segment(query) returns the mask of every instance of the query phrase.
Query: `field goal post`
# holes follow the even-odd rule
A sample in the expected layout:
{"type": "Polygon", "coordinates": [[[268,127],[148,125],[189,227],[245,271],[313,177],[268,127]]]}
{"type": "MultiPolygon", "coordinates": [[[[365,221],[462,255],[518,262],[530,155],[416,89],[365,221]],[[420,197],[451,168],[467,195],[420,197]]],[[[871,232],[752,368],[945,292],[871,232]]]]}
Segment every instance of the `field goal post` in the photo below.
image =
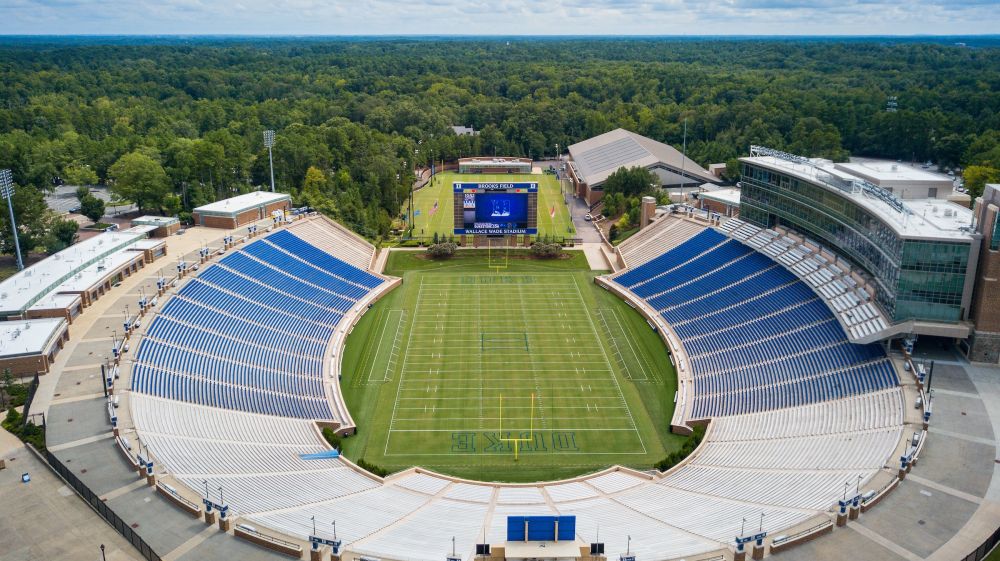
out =
{"type": "Polygon", "coordinates": [[[529,421],[529,430],[527,438],[517,437],[503,437],[503,420],[502,411],[503,395],[499,394],[499,423],[500,427],[499,432],[499,441],[504,442],[512,442],[514,445],[514,462],[519,461],[519,450],[522,442],[532,442],[534,439],[533,423],[534,419],[535,394],[531,393],[531,401],[529,421]]]}
{"type": "Polygon", "coordinates": [[[509,262],[509,247],[506,242],[506,238],[499,238],[500,245],[494,249],[494,238],[487,236],[488,258],[488,267],[495,272],[507,269],[509,262]]]}

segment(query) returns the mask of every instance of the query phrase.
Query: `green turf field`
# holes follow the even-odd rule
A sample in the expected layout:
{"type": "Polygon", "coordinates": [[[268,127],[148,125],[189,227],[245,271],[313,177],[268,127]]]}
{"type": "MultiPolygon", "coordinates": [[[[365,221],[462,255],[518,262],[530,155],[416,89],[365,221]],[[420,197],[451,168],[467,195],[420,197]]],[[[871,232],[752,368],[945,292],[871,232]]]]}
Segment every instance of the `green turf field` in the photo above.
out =
{"type": "Polygon", "coordinates": [[[452,235],[454,230],[453,197],[452,184],[457,181],[468,182],[539,182],[538,214],[537,221],[540,236],[550,235],[556,237],[573,237],[574,230],[568,208],[560,192],[559,182],[554,175],[544,174],[519,175],[463,174],[447,172],[438,174],[432,183],[414,192],[414,209],[420,213],[415,217],[415,236],[432,236],[435,232],[441,235],[452,235]],[[555,217],[550,213],[555,209],[555,217]]]}
{"type": "Polygon", "coordinates": [[[676,381],[663,344],[641,316],[615,297],[595,285],[582,252],[571,252],[573,258],[549,262],[527,259],[521,253],[492,254],[493,265],[506,263],[506,269],[492,270],[486,251],[462,251],[454,260],[431,262],[415,252],[393,252],[386,272],[404,278],[404,284],[369,310],[350,336],[345,349],[342,388],[360,433],[345,442],[345,453],[394,471],[416,465],[455,475],[485,480],[530,481],[567,477],[619,463],[645,469],[681,445],[682,439],[668,432],[676,381]]]}

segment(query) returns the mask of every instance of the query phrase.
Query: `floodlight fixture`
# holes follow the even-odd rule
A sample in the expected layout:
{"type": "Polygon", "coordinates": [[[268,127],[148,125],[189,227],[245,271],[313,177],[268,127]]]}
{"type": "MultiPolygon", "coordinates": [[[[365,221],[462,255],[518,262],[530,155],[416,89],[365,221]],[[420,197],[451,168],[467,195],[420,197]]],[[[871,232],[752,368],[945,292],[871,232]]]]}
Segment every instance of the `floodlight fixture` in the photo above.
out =
{"type": "Polygon", "coordinates": [[[18,269],[23,270],[24,266],[19,243],[19,239],[12,202],[14,191],[14,187],[11,170],[3,168],[0,172],[0,194],[7,200],[16,253],[18,269]]]}
{"type": "Polygon", "coordinates": [[[270,169],[270,175],[271,191],[275,192],[274,172],[273,165],[273,157],[272,150],[275,139],[275,130],[265,130],[263,133],[264,141],[264,145],[268,148],[270,169]]]}

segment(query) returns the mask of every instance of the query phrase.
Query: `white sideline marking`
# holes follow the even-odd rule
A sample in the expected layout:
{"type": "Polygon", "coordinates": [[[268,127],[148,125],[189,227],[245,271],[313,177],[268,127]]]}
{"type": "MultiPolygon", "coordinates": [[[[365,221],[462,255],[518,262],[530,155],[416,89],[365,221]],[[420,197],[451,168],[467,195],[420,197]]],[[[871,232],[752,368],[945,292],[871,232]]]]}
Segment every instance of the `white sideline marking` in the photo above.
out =
{"type": "MultiPolygon", "coordinates": [[[[423,276],[417,288],[417,300],[413,313],[384,452],[386,456],[450,456],[454,453],[390,453],[393,433],[478,432],[492,430],[497,420],[495,391],[511,397],[510,411],[524,415],[530,406],[517,404],[533,392],[538,396],[542,379],[550,399],[559,403],[543,408],[549,415],[563,413],[563,417],[534,418],[537,425],[541,419],[543,430],[591,432],[604,431],[635,432],[642,452],[589,452],[608,455],[642,455],[647,453],[607,353],[576,278],[561,277],[558,282],[511,283],[457,282],[425,282],[423,276]],[[521,331],[490,331],[490,335],[525,336],[551,348],[566,345],[566,350],[537,352],[533,347],[528,357],[530,368],[508,366],[502,353],[482,353],[484,319],[503,312],[507,326],[524,325],[521,331]],[[593,420],[592,417],[573,415],[601,410],[597,403],[603,403],[605,412],[622,412],[602,420],[611,427],[561,427],[558,422],[593,420]],[[418,418],[438,411],[468,411],[467,419],[418,418]],[[424,299],[436,306],[447,306],[427,313],[424,299]],[[441,329],[458,330],[456,336],[442,337],[441,329]],[[552,308],[550,313],[538,313],[539,306],[552,308]],[[513,297],[521,308],[509,309],[513,297]],[[457,421],[461,427],[441,429],[457,421]],[[546,421],[556,421],[556,427],[545,426],[546,421]],[[512,289],[493,292],[499,286],[512,289]],[[558,395],[570,389],[570,396],[558,395]],[[445,349],[431,347],[447,344],[445,349]],[[569,361],[573,366],[559,367],[569,361]],[[571,393],[589,393],[588,397],[571,393]]],[[[498,344],[489,344],[490,349],[524,349],[524,344],[498,344]]],[[[505,416],[505,421],[527,422],[529,417],[505,416]]]]}

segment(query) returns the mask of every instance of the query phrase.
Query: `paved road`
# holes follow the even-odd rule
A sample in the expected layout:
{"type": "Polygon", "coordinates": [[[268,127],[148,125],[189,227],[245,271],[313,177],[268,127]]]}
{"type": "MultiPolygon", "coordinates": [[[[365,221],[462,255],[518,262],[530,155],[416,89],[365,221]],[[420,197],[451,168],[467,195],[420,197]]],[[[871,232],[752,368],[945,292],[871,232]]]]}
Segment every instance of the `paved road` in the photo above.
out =
{"type": "MultiPolygon", "coordinates": [[[[70,209],[79,208],[79,202],[75,195],[77,186],[64,185],[58,187],[51,193],[46,196],[46,203],[52,210],[59,214],[64,214],[69,213],[70,209]]],[[[114,207],[107,204],[110,200],[110,195],[106,186],[95,186],[91,188],[91,194],[105,201],[106,205],[106,215],[109,216],[131,212],[138,209],[133,205],[126,205],[114,207]]]]}
{"type": "Polygon", "coordinates": [[[571,214],[574,225],[577,231],[577,236],[582,239],[584,243],[600,243],[602,240],[600,235],[593,223],[585,220],[584,217],[589,211],[589,206],[581,199],[573,197],[571,201],[571,214]]]}

